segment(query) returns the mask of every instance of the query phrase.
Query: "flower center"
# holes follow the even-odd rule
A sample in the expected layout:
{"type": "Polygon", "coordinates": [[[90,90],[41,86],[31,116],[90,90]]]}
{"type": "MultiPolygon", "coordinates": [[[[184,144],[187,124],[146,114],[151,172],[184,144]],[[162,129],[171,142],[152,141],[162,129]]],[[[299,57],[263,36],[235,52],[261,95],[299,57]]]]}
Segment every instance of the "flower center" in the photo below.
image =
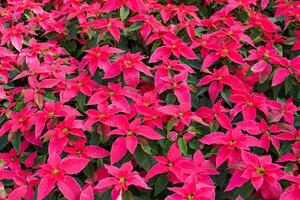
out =
{"type": "Polygon", "coordinates": [[[130,60],[126,60],[125,63],[126,67],[131,67],[132,63],[132,61],[130,60]]]}
{"type": "Polygon", "coordinates": [[[265,131],[264,134],[269,135],[270,135],[270,132],[269,131],[265,131]]]}
{"type": "Polygon", "coordinates": [[[260,166],[260,167],[257,168],[256,171],[258,174],[263,175],[265,174],[265,169],[264,168],[260,166]]]}
{"type": "Polygon", "coordinates": [[[53,171],[52,169],[52,174],[56,175],[61,171],[58,169],[54,169],[53,171]]]}
{"type": "Polygon", "coordinates": [[[188,195],[186,199],[189,200],[194,200],[194,196],[191,194],[192,195],[188,195]]]}
{"type": "Polygon", "coordinates": [[[68,133],[69,132],[69,128],[64,128],[63,131],[63,133],[68,133]]]}
{"type": "Polygon", "coordinates": [[[251,102],[246,102],[246,105],[249,106],[253,106],[253,103],[251,102]]]}
{"type": "Polygon", "coordinates": [[[174,87],[177,87],[179,85],[175,82],[174,81],[171,85],[174,87]]]}
{"type": "Polygon", "coordinates": [[[263,57],[264,61],[268,62],[269,60],[269,55],[265,54],[263,54],[263,57]]]}
{"type": "Polygon", "coordinates": [[[152,115],[152,119],[158,119],[158,116],[154,115],[153,117],[152,115]]]}
{"type": "Polygon", "coordinates": [[[119,183],[125,184],[124,183],[126,182],[126,178],[124,177],[120,177],[119,179],[119,183]]]}
{"type": "Polygon", "coordinates": [[[128,131],[127,134],[127,136],[132,136],[133,135],[133,131],[128,131]]]}
{"type": "Polygon", "coordinates": [[[99,114],[99,119],[102,119],[106,117],[106,115],[102,113],[99,114]]]}
{"type": "Polygon", "coordinates": [[[51,112],[48,113],[49,117],[49,118],[53,118],[55,114],[52,110],[51,112]]]}
{"type": "Polygon", "coordinates": [[[180,111],[178,114],[179,117],[182,117],[184,113],[180,111]]]}
{"type": "Polygon", "coordinates": [[[300,163],[300,155],[298,155],[297,160],[298,163],[300,163]]]}
{"type": "Polygon", "coordinates": [[[236,141],[232,139],[232,140],[229,141],[230,146],[231,145],[233,145],[237,142],[236,141]]]}
{"type": "Polygon", "coordinates": [[[226,47],[224,50],[223,48],[223,52],[226,56],[227,55],[229,51],[226,47]]]}

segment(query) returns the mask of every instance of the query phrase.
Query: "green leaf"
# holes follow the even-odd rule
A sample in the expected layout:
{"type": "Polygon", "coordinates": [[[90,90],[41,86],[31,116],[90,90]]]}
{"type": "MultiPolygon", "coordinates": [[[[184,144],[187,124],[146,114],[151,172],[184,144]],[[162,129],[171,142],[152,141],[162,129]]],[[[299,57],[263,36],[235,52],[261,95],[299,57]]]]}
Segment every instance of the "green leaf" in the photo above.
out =
{"type": "Polygon", "coordinates": [[[284,142],[279,151],[279,156],[281,156],[291,151],[291,148],[292,144],[288,142],[284,142]]]}
{"type": "Polygon", "coordinates": [[[139,138],[139,144],[140,144],[143,151],[149,155],[152,155],[152,152],[151,147],[146,139],[142,138],[139,138]]]}
{"type": "Polygon", "coordinates": [[[124,191],[122,195],[122,200],[134,200],[132,193],[129,191],[124,191]]]}
{"type": "Polygon", "coordinates": [[[188,148],[187,143],[184,138],[179,138],[178,141],[178,145],[181,151],[184,155],[187,155],[188,153],[188,148]]]}
{"type": "Polygon", "coordinates": [[[161,41],[160,40],[156,40],[158,41],[155,41],[152,43],[151,52],[155,52],[153,51],[155,50],[161,45],[161,41]]]}
{"type": "Polygon", "coordinates": [[[6,134],[0,137],[0,151],[2,151],[2,150],[8,143],[7,134],[6,134]]]}
{"type": "Polygon", "coordinates": [[[78,107],[80,111],[84,112],[84,108],[86,103],[86,96],[83,94],[79,93],[77,97],[76,98],[76,102],[78,103],[78,107]]]}
{"type": "Polygon", "coordinates": [[[120,10],[120,17],[123,22],[128,16],[130,12],[128,8],[123,6],[122,6],[120,10]]]}
{"type": "Polygon", "coordinates": [[[18,132],[16,132],[13,134],[11,142],[14,148],[18,153],[20,149],[20,147],[22,134],[21,133],[17,131],[18,132]]]}
{"type": "Polygon", "coordinates": [[[227,92],[223,92],[222,90],[221,95],[222,97],[226,103],[230,106],[232,106],[232,105],[228,98],[230,96],[227,90],[227,92]]]}
{"type": "Polygon", "coordinates": [[[173,128],[176,122],[177,122],[177,118],[173,117],[168,121],[167,126],[167,132],[170,132],[173,128]]]}
{"type": "Polygon", "coordinates": [[[93,133],[91,134],[90,135],[89,144],[94,145],[99,145],[100,143],[100,134],[93,133]]]}
{"type": "Polygon", "coordinates": [[[141,147],[138,146],[135,151],[134,154],[134,155],[139,166],[143,167],[145,170],[149,170],[152,164],[151,163],[151,157],[144,152],[141,148],[141,147]]]}
{"type": "Polygon", "coordinates": [[[44,94],[43,97],[44,100],[52,102],[56,102],[57,100],[57,99],[54,94],[53,92],[48,92],[44,94]]]}
{"type": "Polygon", "coordinates": [[[278,54],[281,56],[283,56],[283,48],[281,44],[276,43],[275,46],[275,47],[278,51],[278,54]]]}
{"type": "Polygon", "coordinates": [[[142,27],[142,23],[136,22],[132,24],[127,30],[129,32],[135,31],[140,29],[142,27]]]}
{"type": "Polygon", "coordinates": [[[168,184],[168,180],[165,175],[160,175],[162,176],[159,176],[155,183],[154,188],[154,196],[156,196],[162,192],[166,188],[168,184]]]}
{"type": "Polygon", "coordinates": [[[23,109],[21,108],[24,108],[25,104],[23,102],[23,98],[20,102],[19,100],[18,102],[14,108],[15,111],[19,112],[23,109]]]}
{"type": "Polygon", "coordinates": [[[198,140],[192,139],[194,140],[189,141],[188,146],[192,149],[196,150],[200,148],[200,146],[198,140]]]}
{"type": "Polygon", "coordinates": [[[236,189],[234,193],[234,197],[236,197],[240,196],[244,198],[244,199],[248,199],[251,195],[252,194],[254,189],[253,189],[252,185],[248,182],[246,183],[241,187],[236,189]]]}
{"type": "Polygon", "coordinates": [[[176,97],[173,93],[169,93],[166,97],[166,103],[169,104],[174,104],[176,101],[176,97]]]}

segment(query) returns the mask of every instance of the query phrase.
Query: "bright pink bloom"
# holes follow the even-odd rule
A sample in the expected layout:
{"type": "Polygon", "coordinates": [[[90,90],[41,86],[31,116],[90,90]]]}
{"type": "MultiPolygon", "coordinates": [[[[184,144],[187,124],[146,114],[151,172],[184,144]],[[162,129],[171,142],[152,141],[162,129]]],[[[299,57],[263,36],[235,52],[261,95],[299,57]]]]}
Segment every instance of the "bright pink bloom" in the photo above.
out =
{"type": "MultiPolygon", "coordinates": [[[[243,171],[241,173],[237,171],[233,175],[229,182],[228,187],[227,185],[226,192],[240,186],[249,180],[251,181],[251,183],[256,190],[262,189],[266,184],[270,189],[274,189],[274,191],[280,190],[281,192],[281,187],[278,181],[283,178],[284,172],[281,170],[282,166],[272,163],[271,156],[257,156],[246,151],[242,151],[241,156],[244,163],[243,171]]],[[[280,191],[279,194],[277,192],[277,196],[280,195],[280,191]]]]}
{"type": "Polygon", "coordinates": [[[161,77],[157,77],[155,84],[155,90],[160,94],[169,89],[173,90],[180,104],[184,104],[183,105],[188,107],[191,106],[191,100],[190,89],[187,83],[188,73],[188,71],[182,71],[178,74],[177,74],[173,77],[165,76],[161,77]]]}
{"type": "Polygon", "coordinates": [[[118,53],[122,53],[123,51],[119,49],[111,47],[107,46],[109,45],[105,45],[100,47],[98,46],[94,48],[89,50],[85,50],[87,53],[88,54],[84,56],[81,63],[83,66],[88,65],[91,75],[94,75],[98,67],[99,68],[104,70],[104,71],[108,70],[111,66],[109,59],[112,55],[113,54],[118,53]]]}
{"type": "Polygon", "coordinates": [[[179,58],[181,56],[185,57],[186,59],[195,60],[197,59],[197,57],[195,53],[193,52],[191,48],[187,46],[184,42],[179,39],[177,39],[165,37],[163,40],[164,44],[164,46],[160,47],[157,48],[152,54],[150,58],[149,62],[152,63],[167,59],[170,57],[171,53],[173,53],[174,54],[176,58],[179,58]]]}
{"type": "Polygon", "coordinates": [[[219,125],[228,130],[232,129],[231,121],[227,115],[225,113],[229,111],[229,110],[223,107],[222,104],[222,100],[220,100],[214,104],[211,110],[210,108],[203,106],[196,110],[195,114],[201,118],[204,118],[206,123],[207,122],[211,124],[212,127],[214,119],[216,119],[219,124],[219,125]]]}
{"type": "Polygon", "coordinates": [[[175,144],[172,144],[168,152],[167,152],[166,156],[155,156],[153,157],[158,163],[152,166],[148,172],[145,178],[146,178],[146,180],[150,179],[159,174],[165,173],[167,172],[176,177],[177,179],[183,177],[183,174],[181,168],[182,154],[179,148],[177,143],[173,143],[175,144]]]}
{"type": "Polygon", "coordinates": [[[298,110],[297,106],[293,104],[293,100],[294,99],[290,98],[284,103],[273,101],[270,102],[271,106],[270,116],[271,120],[271,122],[278,122],[283,117],[285,121],[292,125],[294,124],[294,115],[297,110],[298,110]]]}
{"type": "Polygon", "coordinates": [[[270,147],[270,143],[272,143],[274,147],[278,150],[279,150],[280,146],[279,138],[277,137],[278,136],[271,133],[276,133],[281,132],[281,128],[277,125],[276,124],[272,124],[270,127],[264,119],[262,119],[260,123],[256,122],[257,121],[250,120],[242,121],[237,123],[237,127],[238,127],[243,130],[244,130],[253,135],[257,135],[261,134],[260,140],[262,148],[263,148],[268,152],[270,147]]]}
{"type": "Polygon", "coordinates": [[[293,153],[288,153],[280,157],[276,162],[285,162],[289,161],[293,162],[298,163],[300,162],[300,142],[295,142],[297,143],[294,143],[292,147],[293,153]]]}
{"type": "Polygon", "coordinates": [[[13,26],[10,28],[2,29],[1,31],[3,35],[2,34],[1,45],[7,44],[6,43],[9,41],[11,41],[12,45],[19,51],[22,49],[23,39],[23,34],[21,33],[30,34],[28,33],[33,34],[33,32],[28,30],[28,28],[23,25],[25,24],[22,23],[20,23],[15,26],[13,26]]]}
{"type": "Polygon", "coordinates": [[[123,86],[119,83],[108,83],[108,88],[102,85],[99,87],[99,91],[92,95],[87,104],[89,105],[100,104],[101,104],[109,99],[112,103],[112,105],[120,109],[125,112],[129,112],[130,111],[130,107],[128,102],[126,98],[125,97],[127,94],[122,87],[123,86]]]}
{"type": "Polygon", "coordinates": [[[230,74],[227,66],[223,66],[222,68],[218,69],[214,69],[214,73],[212,73],[209,71],[207,71],[208,74],[212,74],[211,75],[207,75],[202,78],[198,83],[199,86],[205,85],[210,83],[208,91],[210,98],[212,101],[213,103],[219,94],[223,89],[223,85],[227,85],[231,87],[232,89],[239,90],[243,88],[244,88],[244,86],[241,80],[240,80],[235,76],[230,74]]]}
{"type": "Polygon", "coordinates": [[[203,124],[203,123],[202,119],[197,116],[192,112],[190,110],[190,106],[188,105],[182,104],[180,105],[169,105],[158,107],[157,110],[167,115],[177,118],[177,120],[183,123],[184,125],[189,126],[191,121],[192,120],[196,121],[203,124]]]}
{"type": "Polygon", "coordinates": [[[225,134],[221,132],[214,132],[204,136],[204,137],[200,139],[200,142],[206,144],[210,145],[214,144],[221,145],[217,153],[216,160],[216,166],[218,167],[222,165],[226,160],[228,160],[230,166],[236,163],[240,158],[241,150],[250,150],[249,146],[250,147],[255,146],[260,148],[260,144],[259,140],[252,136],[247,135],[242,133],[239,129],[235,128],[235,129],[227,131],[226,134],[225,134]]]}
{"type": "Polygon", "coordinates": [[[196,177],[192,175],[185,180],[183,187],[169,187],[168,189],[174,192],[176,194],[174,194],[167,196],[166,200],[181,200],[185,199],[189,200],[192,199],[211,200],[215,199],[214,192],[214,186],[209,185],[199,182],[196,181],[196,177]]]}
{"type": "Polygon", "coordinates": [[[286,188],[284,192],[281,194],[280,199],[280,200],[284,200],[297,199],[299,197],[300,193],[300,186],[299,188],[300,182],[300,175],[297,176],[285,175],[284,179],[285,179],[293,183],[293,184],[286,188]]]}
{"type": "Polygon", "coordinates": [[[86,158],[103,158],[109,155],[109,152],[106,150],[102,148],[95,145],[85,145],[86,140],[84,139],[80,140],[78,140],[73,144],[68,147],[67,147],[63,150],[73,156],[76,156],[86,158]]]}
{"type": "MultiPolygon", "coordinates": [[[[124,25],[123,22],[116,18],[102,18],[100,19],[92,22],[94,23],[93,26],[94,29],[101,29],[101,33],[108,31],[113,37],[115,41],[119,42],[120,38],[120,30],[122,30],[124,29],[124,25]]],[[[117,52],[115,53],[119,53],[121,52],[117,52]]]]}
{"type": "Polygon", "coordinates": [[[108,105],[104,103],[102,104],[98,104],[97,106],[97,110],[93,109],[87,110],[86,113],[88,116],[88,117],[84,125],[84,129],[88,129],[89,128],[94,124],[98,122],[100,122],[104,124],[105,125],[112,126],[116,126],[119,118],[115,115],[117,114],[122,110],[111,105],[108,105]]]}
{"type": "Polygon", "coordinates": [[[100,190],[105,189],[111,186],[113,186],[112,195],[112,200],[116,200],[117,198],[120,194],[122,190],[127,191],[129,186],[133,185],[137,187],[146,189],[150,189],[145,182],[145,180],[135,171],[133,171],[133,167],[131,162],[130,161],[125,163],[119,168],[118,168],[114,166],[105,165],[105,167],[108,171],[108,173],[113,176],[112,177],[108,177],[101,180],[99,182],[95,187],[94,189],[98,189],[100,190]]]}
{"type": "Polygon", "coordinates": [[[207,48],[211,50],[214,50],[215,52],[210,53],[204,58],[201,70],[204,71],[222,57],[227,57],[233,62],[239,64],[243,64],[243,58],[238,51],[239,47],[240,49],[242,45],[238,43],[228,43],[230,44],[222,43],[218,44],[214,43],[210,43],[206,45],[206,49],[207,48]]]}
{"type": "Polygon", "coordinates": [[[242,113],[244,120],[252,120],[256,119],[256,108],[257,108],[262,111],[265,115],[268,115],[268,106],[266,98],[263,94],[255,93],[251,93],[248,91],[233,91],[232,89],[232,94],[229,98],[230,101],[236,104],[232,110],[230,112],[231,118],[235,117],[237,113],[242,112],[242,113]]]}
{"type": "Polygon", "coordinates": [[[147,66],[140,60],[144,60],[144,56],[140,55],[140,53],[130,54],[132,53],[127,53],[123,55],[111,65],[111,67],[106,70],[104,69],[105,75],[104,73],[104,78],[113,78],[117,76],[122,72],[123,72],[123,74],[124,80],[127,85],[136,88],[140,81],[140,76],[139,72],[142,72],[147,75],[152,77],[153,76],[148,66],[147,66]]]}
{"type": "Polygon", "coordinates": [[[111,152],[111,157],[110,155],[111,163],[113,164],[117,162],[122,158],[123,158],[127,151],[128,148],[129,152],[133,154],[138,144],[138,137],[136,136],[142,136],[149,139],[154,140],[159,140],[163,138],[160,134],[151,128],[147,126],[143,125],[141,125],[141,119],[139,118],[129,123],[128,119],[124,116],[120,116],[116,125],[117,129],[112,130],[109,134],[110,135],[119,135],[123,137],[118,137],[112,145],[111,152]]]}
{"type": "Polygon", "coordinates": [[[67,199],[72,200],[78,200],[81,193],[81,188],[77,181],[69,175],[76,174],[78,173],[88,164],[89,160],[85,158],[73,157],[67,157],[61,160],[60,156],[55,153],[50,153],[48,160],[48,163],[41,165],[41,169],[38,170],[36,174],[40,176],[41,180],[38,187],[38,194],[37,199],[40,200],[45,198],[55,187],[57,185],[59,189],[67,199]]]}
{"type": "Polygon", "coordinates": [[[24,108],[19,112],[12,112],[9,116],[10,119],[8,120],[1,126],[0,131],[0,136],[9,131],[9,132],[13,133],[20,129],[21,132],[25,132],[25,131],[30,129],[32,125],[33,124],[29,123],[30,118],[33,114],[35,110],[36,109],[33,109],[28,106],[24,108]]]}
{"type": "Polygon", "coordinates": [[[77,120],[76,121],[75,116],[68,116],[63,121],[56,125],[55,129],[47,131],[43,136],[43,138],[51,137],[50,138],[50,140],[48,150],[50,152],[60,154],[67,145],[68,144],[70,139],[69,136],[75,136],[80,138],[84,138],[86,137],[83,131],[82,130],[83,126],[83,122],[81,120],[77,120]]]}

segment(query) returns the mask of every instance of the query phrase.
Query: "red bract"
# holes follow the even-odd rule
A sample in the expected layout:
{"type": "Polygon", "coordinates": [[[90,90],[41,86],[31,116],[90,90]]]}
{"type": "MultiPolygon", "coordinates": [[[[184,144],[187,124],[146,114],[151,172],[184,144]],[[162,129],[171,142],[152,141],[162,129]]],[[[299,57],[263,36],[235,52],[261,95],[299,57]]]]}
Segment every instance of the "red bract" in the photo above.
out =
{"type": "Polygon", "coordinates": [[[243,64],[243,59],[241,55],[239,54],[238,50],[241,46],[240,44],[236,43],[222,43],[218,44],[214,43],[210,43],[205,47],[211,50],[215,50],[217,52],[212,52],[207,55],[204,60],[202,65],[201,70],[204,71],[218,60],[223,57],[227,57],[233,62],[239,64],[243,64]]]}
{"type": "Polygon", "coordinates": [[[261,134],[260,141],[262,149],[263,148],[267,151],[269,151],[270,145],[270,143],[272,143],[274,147],[278,150],[280,147],[279,139],[276,134],[275,136],[273,133],[277,133],[282,131],[282,129],[277,125],[271,125],[270,128],[264,119],[262,119],[260,123],[250,120],[242,121],[237,124],[237,126],[243,130],[244,130],[253,135],[256,135],[261,134]]]}
{"type": "Polygon", "coordinates": [[[193,176],[189,176],[191,177],[188,177],[184,184],[182,188],[178,187],[173,187],[168,189],[172,191],[176,194],[170,195],[165,199],[168,200],[173,200],[192,199],[198,199],[209,200],[214,199],[214,195],[211,193],[213,190],[213,186],[208,185],[199,183],[196,182],[196,178],[193,176]]]}
{"type": "Polygon", "coordinates": [[[70,116],[65,119],[65,120],[58,124],[54,130],[50,130],[43,135],[44,139],[50,137],[49,148],[48,147],[49,152],[54,152],[58,154],[62,154],[61,153],[66,146],[70,141],[70,136],[76,136],[81,138],[85,138],[85,135],[83,131],[82,132],[83,125],[82,121],[78,120],[77,119],[76,121],[74,116],[70,116]]]}
{"type": "Polygon", "coordinates": [[[217,153],[216,160],[216,166],[218,167],[227,160],[229,160],[229,165],[231,166],[238,162],[240,158],[241,150],[249,150],[249,147],[256,146],[256,147],[260,147],[260,142],[254,137],[244,134],[238,129],[228,131],[226,134],[219,132],[215,132],[208,135],[200,139],[200,142],[208,145],[215,144],[221,145],[217,153]]]}
{"type": "Polygon", "coordinates": [[[242,113],[244,120],[253,120],[257,117],[256,114],[256,108],[260,109],[263,113],[267,114],[268,110],[268,104],[267,104],[265,96],[262,94],[255,93],[249,94],[249,91],[232,91],[232,94],[229,99],[232,102],[237,104],[234,107],[231,111],[231,116],[234,117],[237,113],[242,112],[242,113]]]}
{"type": "Polygon", "coordinates": [[[138,172],[133,171],[133,167],[131,163],[132,162],[129,162],[125,163],[119,168],[112,166],[105,165],[105,167],[108,171],[109,174],[113,176],[114,177],[108,177],[101,180],[99,182],[95,187],[95,189],[105,189],[108,187],[113,186],[112,195],[112,199],[117,199],[119,195],[122,195],[122,190],[123,190],[127,191],[129,186],[132,185],[146,189],[150,189],[147,185],[144,180],[138,173],[138,172]]]}
{"type": "Polygon", "coordinates": [[[37,199],[40,200],[45,198],[55,187],[57,185],[59,190],[63,193],[66,198],[71,200],[75,200],[79,198],[81,191],[81,187],[73,177],[69,176],[70,175],[79,173],[88,163],[88,159],[84,158],[72,157],[67,157],[62,160],[56,153],[50,153],[47,164],[43,164],[40,170],[37,171],[37,175],[41,176],[41,180],[38,187],[38,194],[37,199]]]}
{"type": "Polygon", "coordinates": [[[29,123],[30,117],[31,116],[33,115],[34,111],[33,109],[29,107],[25,107],[21,112],[12,112],[9,117],[11,119],[4,123],[0,129],[0,136],[1,136],[7,132],[14,133],[18,130],[22,131],[20,132],[24,132],[27,130],[31,128],[32,124],[29,123]]]}
{"type": "Polygon", "coordinates": [[[204,77],[196,84],[201,86],[210,83],[209,90],[208,88],[209,95],[213,103],[219,94],[223,89],[223,85],[227,85],[231,87],[233,89],[239,90],[243,88],[244,87],[243,84],[237,77],[230,74],[227,66],[224,66],[218,70],[216,69],[215,68],[214,73],[212,73],[208,71],[207,73],[211,74],[204,77]]]}
{"type": "Polygon", "coordinates": [[[115,53],[122,53],[122,51],[116,48],[108,47],[110,46],[106,45],[101,47],[96,47],[90,50],[86,50],[87,54],[88,53],[82,60],[82,65],[84,65],[88,64],[89,70],[92,75],[94,75],[98,67],[106,71],[111,65],[109,58],[115,53]]]}
{"type": "Polygon", "coordinates": [[[207,122],[211,123],[212,126],[213,124],[214,117],[216,119],[219,124],[219,125],[228,130],[232,129],[232,126],[229,117],[224,113],[229,111],[220,104],[222,104],[222,100],[218,100],[220,101],[216,102],[212,108],[213,109],[211,109],[207,107],[201,107],[197,110],[195,114],[201,118],[204,118],[206,121],[207,122]]]}
{"type": "Polygon", "coordinates": [[[97,104],[101,104],[109,99],[112,103],[112,105],[120,109],[125,112],[129,112],[130,111],[130,107],[128,102],[125,97],[127,93],[126,93],[120,84],[109,83],[107,88],[104,86],[100,86],[99,91],[92,95],[87,104],[90,105],[97,104]]]}
{"type": "Polygon", "coordinates": [[[115,135],[126,136],[124,137],[118,137],[112,145],[111,154],[112,152],[111,159],[111,163],[113,164],[117,162],[125,155],[127,150],[129,150],[129,152],[133,154],[138,144],[138,137],[136,136],[142,136],[149,139],[154,140],[159,140],[163,138],[160,134],[151,128],[147,126],[143,125],[141,125],[141,120],[140,118],[133,121],[129,123],[128,119],[124,116],[120,116],[118,119],[118,124],[114,125],[118,128],[113,130],[108,134],[111,135],[115,135]]]}
{"type": "Polygon", "coordinates": [[[113,78],[117,76],[122,72],[123,72],[124,81],[128,86],[135,87],[139,84],[140,80],[140,76],[139,72],[143,72],[145,74],[149,76],[152,76],[152,74],[147,66],[140,61],[144,59],[144,57],[140,55],[140,53],[133,54],[129,53],[127,53],[122,56],[111,65],[111,67],[106,70],[104,70],[105,73],[104,78],[113,78]]]}
{"type": "Polygon", "coordinates": [[[153,0],[42,0],[38,1],[22,0],[8,0],[0,2],[0,199],[16,200],[49,199],[85,200],[102,199],[128,200],[139,199],[195,200],[226,199],[243,199],[282,200],[299,199],[300,127],[300,54],[300,2],[291,0],[207,0],[203,1],[153,0]]]}
{"type": "Polygon", "coordinates": [[[170,57],[171,53],[178,58],[181,56],[185,57],[185,58],[193,60],[197,59],[197,57],[190,47],[189,47],[183,42],[181,40],[177,38],[172,38],[166,37],[162,39],[165,45],[156,49],[153,53],[149,61],[150,63],[155,62],[157,62],[161,60],[167,59],[170,57]]]}
{"type": "Polygon", "coordinates": [[[178,178],[178,177],[182,177],[183,175],[180,168],[181,168],[180,161],[182,161],[182,154],[179,149],[177,144],[175,142],[170,148],[166,156],[167,157],[161,156],[155,156],[154,158],[158,163],[154,165],[153,166],[149,171],[147,174],[146,178],[147,180],[159,174],[166,173],[164,172],[168,172],[172,173],[172,175],[178,178]]]}
{"type": "MultiPolygon", "coordinates": [[[[282,191],[281,187],[278,181],[282,179],[285,173],[280,169],[282,167],[276,164],[272,164],[270,156],[262,156],[258,157],[248,152],[242,152],[242,158],[246,165],[244,170],[240,176],[240,184],[244,181],[250,180],[254,188],[261,191],[263,197],[267,199],[270,198],[278,198],[282,191]]],[[[231,180],[229,185],[235,187],[231,184],[236,184],[239,178],[235,173],[231,180]]]]}
{"type": "Polygon", "coordinates": [[[1,31],[3,35],[2,36],[1,45],[5,45],[9,40],[15,48],[19,51],[22,49],[23,40],[23,36],[22,33],[24,33],[29,34],[29,33],[33,34],[33,32],[29,31],[28,30],[26,26],[25,28],[23,23],[20,23],[15,26],[11,27],[12,28],[2,29],[1,31]]]}
{"type": "Polygon", "coordinates": [[[109,155],[109,152],[97,146],[93,145],[86,146],[85,143],[87,141],[83,140],[77,140],[75,144],[73,144],[69,147],[67,147],[63,150],[73,156],[75,156],[87,158],[101,158],[105,157],[109,155]]]}

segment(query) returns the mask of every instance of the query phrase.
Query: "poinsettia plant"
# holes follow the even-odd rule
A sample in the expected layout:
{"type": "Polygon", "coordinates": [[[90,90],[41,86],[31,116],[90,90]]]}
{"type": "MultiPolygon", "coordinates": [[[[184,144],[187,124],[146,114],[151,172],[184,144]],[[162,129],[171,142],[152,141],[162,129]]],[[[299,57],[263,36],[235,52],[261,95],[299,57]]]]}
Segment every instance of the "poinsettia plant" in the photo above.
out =
{"type": "Polygon", "coordinates": [[[295,200],[300,198],[300,112],[300,2],[291,0],[114,0],[7,0],[0,3],[0,199],[16,200],[49,199],[86,200],[211,200],[215,199],[246,200],[295,200]]]}

